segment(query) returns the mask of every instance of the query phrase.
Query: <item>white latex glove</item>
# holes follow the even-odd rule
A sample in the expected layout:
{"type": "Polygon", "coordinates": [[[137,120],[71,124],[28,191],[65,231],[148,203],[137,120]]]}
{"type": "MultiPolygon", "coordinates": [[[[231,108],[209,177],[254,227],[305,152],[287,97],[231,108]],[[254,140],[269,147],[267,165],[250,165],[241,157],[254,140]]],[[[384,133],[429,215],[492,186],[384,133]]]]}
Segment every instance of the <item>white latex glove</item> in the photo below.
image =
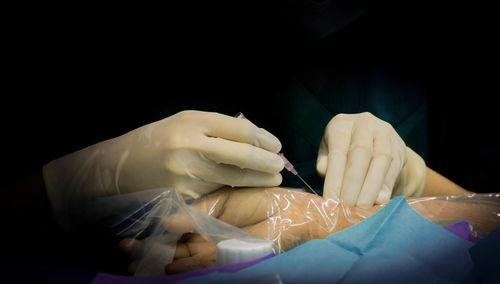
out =
{"type": "Polygon", "coordinates": [[[392,195],[420,196],[424,186],[426,165],[422,158],[408,147],[389,123],[383,121],[369,113],[365,112],[358,114],[338,114],[327,125],[319,150],[317,162],[317,170],[319,174],[325,177],[323,197],[328,198],[339,198],[344,201],[350,206],[356,205],[365,208],[371,207],[374,203],[381,204],[389,201],[392,195]]]}
{"type": "Polygon", "coordinates": [[[183,111],[172,116],[136,129],[119,137],[102,142],[55,160],[44,166],[43,173],[50,200],[56,213],[67,212],[71,207],[79,202],[98,197],[127,193],[148,189],[167,187],[175,188],[184,198],[196,198],[203,194],[211,192],[225,185],[235,186],[268,187],[280,185],[282,179],[280,172],[285,165],[277,154],[281,148],[281,142],[266,130],[257,127],[248,120],[236,118],[216,113],[193,111],[183,111]]]}

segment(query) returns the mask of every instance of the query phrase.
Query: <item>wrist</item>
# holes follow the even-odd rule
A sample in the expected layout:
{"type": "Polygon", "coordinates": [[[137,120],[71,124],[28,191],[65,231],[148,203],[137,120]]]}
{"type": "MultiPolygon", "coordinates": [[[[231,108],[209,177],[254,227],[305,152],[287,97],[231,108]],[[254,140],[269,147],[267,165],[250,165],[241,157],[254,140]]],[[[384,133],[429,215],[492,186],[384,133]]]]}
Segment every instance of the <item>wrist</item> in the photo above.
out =
{"type": "Polygon", "coordinates": [[[70,215],[75,206],[95,197],[104,196],[107,190],[104,186],[104,182],[106,174],[101,170],[103,167],[102,161],[108,141],[101,142],[51,161],[42,167],[42,172],[46,190],[51,206],[58,221],[63,228],[69,228],[71,223],[70,215]]]}

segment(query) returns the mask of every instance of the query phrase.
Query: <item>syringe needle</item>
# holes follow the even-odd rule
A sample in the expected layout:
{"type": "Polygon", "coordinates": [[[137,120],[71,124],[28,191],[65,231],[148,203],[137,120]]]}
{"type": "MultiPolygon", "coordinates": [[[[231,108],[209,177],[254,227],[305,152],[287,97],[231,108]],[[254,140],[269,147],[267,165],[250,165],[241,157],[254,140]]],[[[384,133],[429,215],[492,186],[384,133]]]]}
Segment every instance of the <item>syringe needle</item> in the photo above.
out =
{"type": "MultiPolygon", "coordinates": [[[[302,178],[294,168],[292,164],[286,159],[283,153],[279,153],[280,156],[283,160],[285,164],[285,168],[300,179],[307,187],[309,190],[318,196],[320,195],[302,178]]],[[[243,114],[242,112],[238,112],[235,116],[237,118],[246,118],[243,114]]]]}
{"type": "Polygon", "coordinates": [[[309,188],[312,192],[318,196],[320,195],[310,186],[309,185],[299,174],[295,175],[309,188]]]}
{"type": "Polygon", "coordinates": [[[279,153],[280,156],[284,162],[285,168],[300,179],[307,187],[310,190],[315,194],[318,196],[320,195],[315,191],[312,188],[306,181],[300,176],[291,163],[286,158],[283,153],[279,153]]]}

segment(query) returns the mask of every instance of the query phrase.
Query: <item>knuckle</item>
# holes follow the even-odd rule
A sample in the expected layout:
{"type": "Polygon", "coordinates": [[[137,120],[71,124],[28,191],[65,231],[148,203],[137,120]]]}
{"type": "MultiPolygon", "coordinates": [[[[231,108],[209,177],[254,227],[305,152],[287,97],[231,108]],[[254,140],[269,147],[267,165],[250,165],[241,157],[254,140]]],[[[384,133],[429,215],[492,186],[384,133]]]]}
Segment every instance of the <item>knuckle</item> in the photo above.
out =
{"type": "Polygon", "coordinates": [[[342,120],[346,118],[347,116],[348,115],[344,113],[340,113],[336,115],[330,120],[330,123],[333,123],[335,121],[342,120]]]}
{"type": "Polygon", "coordinates": [[[359,143],[355,143],[357,144],[352,144],[349,150],[349,153],[353,153],[360,152],[364,153],[369,156],[372,156],[373,154],[373,149],[371,146],[359,143]]]}
{"type": "Polygon", "coordinates": [[[335,127],[335,122],[336,122],[335,118],[331,120],[330,121],[327,125],[325,129],[325,134],[328,133],[332,132],[335,127]]]}
{"type": "Polygon", "coordinates": [[[405,151],[403,152],[406,153],[406,146],[407,148],[406,144],[402,138],[398,135],[397,137],[400,145],[401,151],[405,151]]]}
{"type": "Polygon", "coordinates": [[[325,134],[334,132],[335,131],[339,133],[348,134],[352,131],[351,130],[353,124],[351,120],[343,119],[346,117],[343,113],[341,118],[336,118],[339,116],[338,115],[328,123],[325,129],[325,134]]]}
{"type": "Polygon", "coordinates": [[[364,119],[371,119],[376,118],[371,112],[365,111],[367,112],[363,112],[358,115],[364,119]]]}
{"type": "Polygon", "coordinates": [[[189,144],[189,139],[183,134],[178,132],[174,132],[169,135],[165,139],[165,145],[167,149],[178,149],[187,148],[187,147],[190,143],[189,144]]]}
{"type": "Polygon", "coordinates": [[[390,164],[394,160],[394,156],[390,153],[384,152],[380,153],[375,153],[375,155],[374,156],[380,159],[382,159],[386,161],[390,164]]]}
{"type": "Polygon", "coordinates": [[[342,113],[340,113],[336,115],[332,118],[335,119],[341,119],[339,118],[345,117],[346,114],[342,113]]]}
{"type": "Polygon", "coordinates": [[[392,124],[389,123],[389,122],[382,120],[380,120],[382,126],[386,129],[387,129],[392,132],[395,132],[395,130],[392,125],[392,124]]]}
{"type": "Polygon", "coordinates": [[[184,118],[192,116],[193,112],[192,110],[183,110],[185,111],[181,111],[176,114],[177,117],[180,118],[184,118]]]}
{"type": "Polygon", "coordinates": [[[179,112],[173,116],[177,119],[176,120],[184,122],[189,122],[193,120],[194,119],[198,119],[200,115],[203,112],[192,110],[186,110],[179,112]]]}

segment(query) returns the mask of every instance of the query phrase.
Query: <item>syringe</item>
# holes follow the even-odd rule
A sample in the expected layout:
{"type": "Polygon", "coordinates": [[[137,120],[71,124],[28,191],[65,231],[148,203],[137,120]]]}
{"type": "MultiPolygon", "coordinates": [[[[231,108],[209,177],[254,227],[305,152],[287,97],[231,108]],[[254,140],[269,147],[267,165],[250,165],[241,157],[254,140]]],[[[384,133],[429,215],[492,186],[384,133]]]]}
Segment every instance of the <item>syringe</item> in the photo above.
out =
{"type": "MultiPolygon", "coordinates": [[[[282,159],[284,161],[285,167],[287,170],[299,178],[306,186],[309,190],[318,196],[319,196],[319,194],[300,176],[291,163],[286,158],[283,153],[279,153],[279,155],[282,159]]],[[[238,112],[235,116],[237,118],[246,118],[243,114],[242,112],[238,112]]]]}
{"type": "Polygon", "coordinates": [[[284,161],[285,167],[287,170],[296,176],[306,185],[309,190],[318,196],[320,195],[310,186],[307,183],[298,173],[290,162],[286,158],[283,153],[279,153],[279,155],[282,159],[284,161]]]}

